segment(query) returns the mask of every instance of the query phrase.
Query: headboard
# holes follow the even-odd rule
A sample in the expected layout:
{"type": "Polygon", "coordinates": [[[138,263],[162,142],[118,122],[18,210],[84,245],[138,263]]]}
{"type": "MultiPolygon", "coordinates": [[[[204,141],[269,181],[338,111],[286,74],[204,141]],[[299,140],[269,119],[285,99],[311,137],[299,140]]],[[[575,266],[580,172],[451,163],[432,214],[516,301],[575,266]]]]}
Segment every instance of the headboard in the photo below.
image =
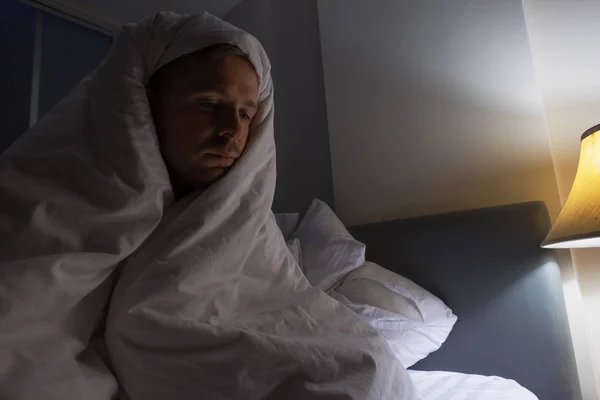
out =
{"type": "Polygon", "coordinates": [[[446,343],[437,351],[412,367],[421,370],[443,370],[486,375],[497,375],[515,380],[538,396],[540,400],[580,400],[581,396],[559,271],[554,252],[539,247],[549,228],[549,218],[544,202],[527,203],[444,214],[351,227],[350,231],[354,237],[367,245],[367,258],[416,282],[442,299],[458,316],[458,320],[446,343]]]}

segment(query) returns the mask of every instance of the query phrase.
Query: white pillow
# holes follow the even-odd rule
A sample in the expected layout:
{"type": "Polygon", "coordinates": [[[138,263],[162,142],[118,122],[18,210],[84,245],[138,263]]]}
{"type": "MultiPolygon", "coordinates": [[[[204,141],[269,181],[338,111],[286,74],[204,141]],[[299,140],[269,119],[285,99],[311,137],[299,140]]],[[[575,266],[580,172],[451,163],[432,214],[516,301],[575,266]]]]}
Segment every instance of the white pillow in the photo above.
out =
{"type": "Polygon", "coordinates": [[[450,333],[457,319],[456,315],[438,298],[412,281],[371,262],[366,262],[364,265],[347,275],[330,295],[363,317],[385,337],[405,368],[409,367],[441,347],[450,333]]]}
{"type": "Polygon", "coordinates": [[[307,211],[293,237],[299,240],[302,254],[303,271],[311,284],[323,290],[327,290],[348,273],[362,265],[365,261],[365,245],[355,240],[349,233],[334,212],[322,201],[315,199],[307,211]]]}
{"type": "Polygon", "coordinates": [[[286,240],[289,240],[296,229],[297,225],[298,225],[299,213],[279,213],[275,215],[276,222],[283,235],[286,240]]]}

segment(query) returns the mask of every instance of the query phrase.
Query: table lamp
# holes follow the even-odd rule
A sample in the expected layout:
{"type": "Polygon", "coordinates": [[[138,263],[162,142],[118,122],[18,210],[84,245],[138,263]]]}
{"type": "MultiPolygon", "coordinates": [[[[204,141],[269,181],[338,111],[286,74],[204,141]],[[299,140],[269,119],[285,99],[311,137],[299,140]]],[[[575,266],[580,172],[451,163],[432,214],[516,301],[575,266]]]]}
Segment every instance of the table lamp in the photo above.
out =
{"type": "Polygon", "coordinates": [[[600,124],[585,131],[581,138],[581,152],[577,172],[573,185],[566,201],[550,231],[541,246],[547,248],[571,248],[600,247],[600,124]]]}

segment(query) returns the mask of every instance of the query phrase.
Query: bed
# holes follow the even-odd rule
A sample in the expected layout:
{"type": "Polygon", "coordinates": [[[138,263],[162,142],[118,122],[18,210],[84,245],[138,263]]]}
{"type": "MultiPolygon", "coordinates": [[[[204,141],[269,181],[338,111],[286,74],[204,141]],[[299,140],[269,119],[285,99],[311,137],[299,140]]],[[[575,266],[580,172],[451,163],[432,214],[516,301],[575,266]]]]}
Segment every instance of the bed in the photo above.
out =
{"type": "Polygon", "coordinates": [[[539,247],[549,228],[549,217],[543,202],[526,203],[363,225],[348,228],[354,237],[367,245],[367,259],[414,281],[442,299],[458,316],[458,321],[443,346],[412,367],[411,375],[424,400],[445,399],[518,399],[509,390],[518,390],[514,380],[542,400],[581,400],[581,395],[557,262],[554,253],[539,247]],[[473,390],[469,396],[456,390],[470,386],[473,390]],[[497,384],[494,397],[483,390],[497,384]],[[483,376],[507,378],[500,381],[483,376]]]}

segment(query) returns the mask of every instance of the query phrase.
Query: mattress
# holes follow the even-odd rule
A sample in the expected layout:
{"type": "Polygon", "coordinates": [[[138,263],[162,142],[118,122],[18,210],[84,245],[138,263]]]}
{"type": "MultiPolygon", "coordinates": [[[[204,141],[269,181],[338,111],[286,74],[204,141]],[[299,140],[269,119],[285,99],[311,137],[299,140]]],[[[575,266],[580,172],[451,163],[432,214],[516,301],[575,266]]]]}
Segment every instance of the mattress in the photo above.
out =
{"type": "Polygon", "coordinates": [[[418,392],[423,400],[538,400],[536,396],[513,380],[492,376],[475,375],[441,371],[423,371],[409,370],[409,374],[418,392]]]}

